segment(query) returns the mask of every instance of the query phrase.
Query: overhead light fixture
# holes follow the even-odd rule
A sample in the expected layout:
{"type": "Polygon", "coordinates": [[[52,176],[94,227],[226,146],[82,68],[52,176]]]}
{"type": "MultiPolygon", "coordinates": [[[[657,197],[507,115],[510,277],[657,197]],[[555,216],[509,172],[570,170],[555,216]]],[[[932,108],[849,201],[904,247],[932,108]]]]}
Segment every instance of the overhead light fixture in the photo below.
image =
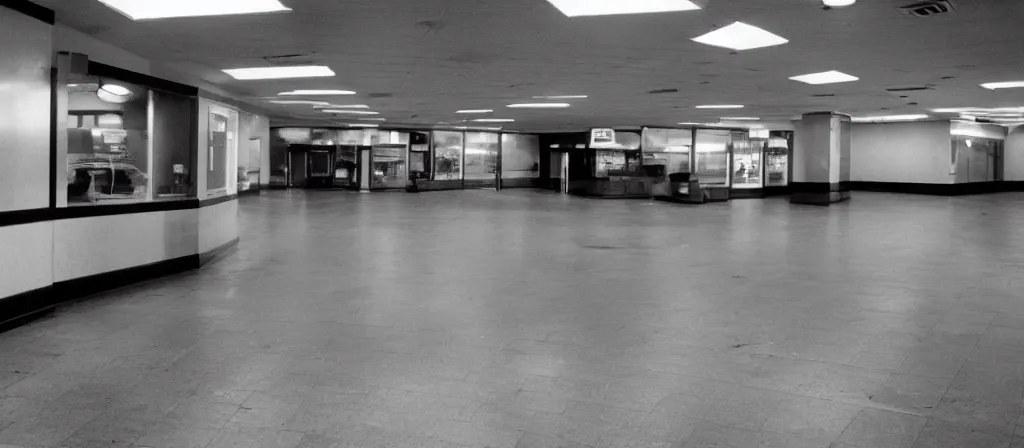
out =
{"type": "Polygon", "coordinates": [[[459,110],[454,113],[459,114],[480,114],[491,113],[494,111],[490,109],[470,109],[468,110],[459,110]]]}
{"type": "Polygon", "coordinates": [[[1006,82],[1002,82],[984,83],[980,85],[981,87],[992,90],[1000,89],[1013,88],[1024,88],[1024,81],[1010,81],[1006,82]]]}
{"type": "Polygon", "coordinates": [[[739,22],[734,23],[693,39],[694,41],[708,45],[726,48],[739,51],[786,44],[788,40],[758,27],[739,22]]]}
{"type": "Polygon", "coordinates": [[[374,128],[381,126],[379,124],[363,123],[350,123],[346,126],[353,127],[374,128]]]}
{"type": "Polygon", "coordinates": [[[568,103],[524,103],[522,104],[511,104],[506,107],[511,108],[538,109],[545,109],[568,108],[572,106],[568,103]]]}
{"type": "Polygon", "coordinates": [[[357,92],[345,90],[294,90],[287,92],[282,92],[277,95],[282,96],[325,96],[348,95],[355,95],[357,92]]]}
{"type": "Polygon", "coordinates": [[[263,67],[230,69],[222,70],[236,79],[241,80],[285,79],[294,78],[327,77],[335,76],[335,74],[329,67],[323,66],[280,66],[276,67],[263,67]]]}
{"type": "Polygon", "coordinates": [[[929,116],[924,114],[905,114],[903,115],[895,115],[873,116],[852,117],[852,121],[861,123],[874,122],[885,122],[908,121],[920,120],[929,118],[929,116]]]}
{"type": "Polygon", "coordinates": [[[699,105],[694,107],[697,109],[739,109],[745,107],[742,105],[699,105]]]}
{"type": "Polygon", "coordinates": [[[355,104],[353,105],[341,105],[331,104],[324,102],[324,104],[316,106],[319,108],[326,108],[349,109],[369,109],[368,105],[355,104]]]}
{"type": "Polygon", "coordinates": [[[386,121],[386,119],[384,118],[358,118],[358,120],[367,121],[386,121]]]}
{"type": "Polygon", "coordinates": [[[588,95],[555,95],[551,96],[534,96],[533,99],[556,100],[579,99],[584,99],[588,98],[588,95]]]}
{"type": "Polygon", "coordinates": [[[683,123],[678,123],[678,125],[691,126],[696,126],[700,125],[700,123],[692,122],[681,122],[683,123]]]}
{"type": "Polygon", "coordinates": [[[833,70],[824,72],[810,74],[791,77],[788,79],[814,85],[850,82],[859,80],[860,78],[837,71],[833,70]]]}
{"type": "Polygon", "coordinates": [[[758,117],[720,117],[720,121],[757,121],[761,119],[758,117]]]}
{"type": "Polygon", "coordinates": [[[514,119],[494,118],[488,118],[484,119],[476,119],[472,120],[473,122],[490,123],[499,123],[512,122],[516,121],[514,119]]]}
{"type": "Polygon", "coordinates": [[[133,20],[141,20],[171,18],[203,16],[236,15],[291,11],[291,9],[281,4],[279,0],[175,0],[171,1],[149,0],[100,0],[100,2],[133,20]]]}
{"type": "Polygon", "coordinates": [[[132,100],[134,96],[133,92],[128,88],[119,84],[107,83],[103,83],[98,89],[96,93],[99,99],[105,102],[116,104],[121,104],[126,103],[132,100]]]}
{"type": "Polygon", "coordinates": [[[565,15],[569,17],[611,15],[671,12],[697,10],[701,9],[698,5],[689,0],[631,0],[627,1],[619,0],[547,0],[565,15]]]}
{"type": "Polygon", "coordinates": [[[338,114],[361,115],[379,115],[379,112],[371,111],[354,110],[342,109],[321,109],[321,112],[333,114],[338,114]]]}
{"type": "Polygon", "coordinates": [[[296,100],[272,100],[268,103],[283,105],[303,105],[322,106],[326,106],[330,104],[328,102],[320,101],[296,100]]]}
{"type": "Polygon", "coordinates": [[[856,0],[823,0],[824,5],[829,8],[841,8],[850,6],[856,3],[856,0]]]}

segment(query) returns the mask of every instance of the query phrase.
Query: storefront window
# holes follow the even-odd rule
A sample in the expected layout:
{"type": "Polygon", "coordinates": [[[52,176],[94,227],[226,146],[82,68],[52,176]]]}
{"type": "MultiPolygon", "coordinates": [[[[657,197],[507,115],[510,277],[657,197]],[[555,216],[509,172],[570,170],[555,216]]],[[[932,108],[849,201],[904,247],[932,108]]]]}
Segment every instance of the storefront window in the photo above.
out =
{"type": "Polygon", "coordinates": [[[501,155],[502,179],[535,178],[540,178],[540,148],[539,137],[534,135],[506,133],[502,135],[501,155]]]}
{"type": "Polygon", "coordinates": [[[464,179],[469,180],[496,180],[499,149],[499,133],[466,132],[465,137],[465,149],[464,156],[465,170],[464,179]]]}
{"type": "Polygon", "coordinates": [[[695,160],[696,174],[702,185],[708,185],[725,186],[729,185],[730,175],[729,155],[728,151],[730,142],[730,130],[698,129],[696,133],[695,160]]]}
{"type": "Polygon", "coordinates": [[[690,172],[690,163],[692,144],[692,130],[645,128],[643,132],[643,165],[662,165],[665,175],[690,172]]]}
{"type": "Polygon", "coordinates": [[[788,166],[790,143],[792,136],[792,132],[782,131],[775,131],[770,134],[765,152],[765,174],[766,176],[765,185],[771,187],[788,185],[788,166]]]}
{"type": "Polygon", "coordinates": [[[761,139],[751,139],[748,133],[734,132],[731,135],[731,143],[733,155],[733,180],[732,187],[739,189],[753,189],[762,187],[762,178],[761,173],[763,168],[761,160],[762,151],[765,140],[761,139]]]}
{"type": "Polygon", "coordinates": [[[408,161],[410,176],[411,179],[429,179],[431,166],[429,162],[429,154],[430,150],[429,139],[430,134],[421,132],[412,132],[409,136],[409,148],[408,161]]]}
{"type": "Polygon", "coordinates": [[[434,158],[434,180],[462,180],[462,162],[464,138],[463,133],[459,132],[441,131],[434,131],[433,136],[434,158]]]}
{"type": "Polygon", "coordinates": [[[160,91],[152,91],[145,87],[109,78],[82,75],[68,83],[67,150],[67,176],[57,188],[66,188],[68,206],[137,202],[191,197],[195,195],[191,143],[194,127],[192,110],[193,98],[160,91]]]}
{"type": "Polygon", "coordinates": [[[373,173],[373,188],[397,189],[406,187],[408,176],[406,158],[410,134],[396,131],[383,131],[378,133],[378,143],[372,147],[373,173]]]}

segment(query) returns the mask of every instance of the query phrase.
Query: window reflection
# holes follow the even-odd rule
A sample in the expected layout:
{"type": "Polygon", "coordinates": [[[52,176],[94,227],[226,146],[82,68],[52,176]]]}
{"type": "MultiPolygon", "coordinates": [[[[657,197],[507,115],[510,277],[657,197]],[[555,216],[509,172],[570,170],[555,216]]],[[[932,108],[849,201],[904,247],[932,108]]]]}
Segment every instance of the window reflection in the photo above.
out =
{"type": "Polygon", "coordinates": [[[434,131],[433,139],[434,157],[434,180],[462,180],[462,158],[464,141],[462,132],[440,131],[434,131]]]}
{"type": "Polygon", "coordinates": [[[697,129],[696,134],[695,159],[696,173],[702,185],[728,185],[730,176],[728,147],[730,143],[730,130],[697,129]]]}
{"type": "Polygon", "coordinates": [[[466,132],[465,137],[465,150],[464,154],[465,168],[464,179],[469,180],[496,180],[499,142],[499,135],[494,133],[466,132]]]}

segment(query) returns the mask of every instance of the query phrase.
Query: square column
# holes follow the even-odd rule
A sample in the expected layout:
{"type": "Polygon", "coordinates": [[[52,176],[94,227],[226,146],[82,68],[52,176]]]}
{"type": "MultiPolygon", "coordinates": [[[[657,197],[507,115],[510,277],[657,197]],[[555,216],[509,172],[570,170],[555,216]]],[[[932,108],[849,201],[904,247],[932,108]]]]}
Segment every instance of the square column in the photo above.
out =
{"type": "Polygon", "coordinates": [[[850,199],[850,170],[851,120],[849,116],[830,112],[817,112],[803,115],[801,120],[795,123],[796,127],[793,155],[793,178],[790,185],[791,191],[790,202],[799,204],[828,205],[850,199]]]}

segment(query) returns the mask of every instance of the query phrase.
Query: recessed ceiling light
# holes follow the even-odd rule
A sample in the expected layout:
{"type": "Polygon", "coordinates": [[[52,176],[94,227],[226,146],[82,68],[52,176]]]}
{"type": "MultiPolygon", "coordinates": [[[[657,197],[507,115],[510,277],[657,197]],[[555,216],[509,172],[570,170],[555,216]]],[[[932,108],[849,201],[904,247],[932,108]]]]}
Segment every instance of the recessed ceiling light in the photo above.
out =
{"type": "Polygon", "coordinates": [[[335,74],[329,67],[323,66],[280,66],[278,67],[263,67],[232,69],[227,69],[222,71],[239,80],[283,79],[292,78],[327,77],[335,76],[335,74]]]}
{"type": "Polygon", "coordinates": [[[837,71],[833,70],[830,71],[790,77],[789,79],[814,85],[849,82],[856,81],[860,78],[837,71]]]}
{"type": "Polygon", "coordinates": [[[506,107],[511,108],[520,108],[543,109],[568,108],[572,106],[568,103],[524,103],[522,104],[511,104],[506,107]]]}
{"type": "Polygon", "coordinates": [[[279,93],[279,96],[324,96],[347,95],[355,95],[357,92],[345,90],[294,90],[292,91],[279,93]]]}
{"type": "Polygon", "coordinates": [[[363,123],[349,123],[351,124],[346,124],[350,127],[360,127],[373,128],[381,126],[379,124],[363,123]]]}
{"type": "Polygon", "coordinates": [[[365,115],[379,115],[379,112],[369,111],[354,110],[334,109],[322,109],[321,112],[335,114],[365,115]]]}
{"type": "Polygon", "coordinates": [[[701,8],[690,0],[632,0],[628,1],[618,0],[547,0],[568,17],[650,13],[656,13],[682,11],[697,10],[701,8]]]}
{"type": "Polygon", "coordinates": [[[384,118],[358,118],[358,120],[367,121],[386,121],[386,119],[384,118]]]}
{"type": "Polygon", "coordinates": [[[459,114],[480,114],[491,113],[494,111],[490,109],[471,109],[469,110],[459,110],[454,113],[459,114]]]}
{"type": "Polygon", "coordinates": [[[739,22],[734,23],[693,39],[694,41],[708,45],[727,48],[739,51],[785,44],[788,40],[758,27],[739,22]]]}
{"type": "Polygon", "coordinates": [[[987,83],[981,84],[981,87],[992,90],[1010,88],[1020,88],[1024,87],[1024,81],[1010,81],[1006,82],[1001,82],[987,83]]]}
{"type": "Polygon", "coordinates": [[[514,119],[494,118],[489,118],[485,119],[478,119],[472,120],[473,122],[490,123],[495,123],[512,122],[516,121],[514,119]]]}
{"type": "Polygon", "coordinates": [[[692,122],[684,122],[680,123],[677,124],[681,125],[690,126],[695,126],[700,125],[700,123],[692,122]]]}
{"type": "Polygon", "coordinates": [[[368,105],[355,104],[351,105],[342,105],[330,104],[325,102],[321,105],[316,106],[319,108],[327,108],[350,109],[369,109],[368,105]]]}
{"type": "Polygon", "coordinates": [[[555,95],[551,96],[534,96],[533,99],[557,100],[576,99],[584,99],[588,98],[588,95],[555,95]]]}
{"type": "Polygon", "coordinates": [[[100,0],[102,3],[133,20],[139,20],[169,18],[201,16],[234,15],[289,11],[292,10],[281,4],[279,0],[175,0],[171,1],[149,0],[100,0]]]}
{"type": "Polygon", "coordinates": [[[960,107],[956,108],[944,108],[932,109],[932,112],[939,113],[963,113],[963,112],[975,114],[1006,113],[1006,112],[1013,113],[1024,113],[1024,107],[1003,107],[989,108],[967,107],[960,107]]]}
{"type": "Polygon", "coordinates": [[[757,121],[761,119],[758,117],[720,117],[720,121],[757,121]]]}
{"type": "Polygon", "coordinates": [[[326,106],[330,104],[327,102],[319,101],[297,100],[272,100],[268,102],[273,104],[286,105],[303,105],[322,106],[326,106]]]}
{"type": "Polygon", "coordinates": [[[742,105],[699,105],[694,108],[701,109],[738,109],[745,107],[742,105]]]}
{"type": "Polygon", "coordinates": [[[841,8],[850,6],[856,3],[856,0],[823,0],[824,5],[830,8],[841,8]]]}
{"type": "Polygon", "coordinates": [[[929,116],[924,114],[906,114],[902,115],[895,115],[873,116],[852,117],[852,122],[880,122],[903,121],[908,121],[919,120],[929,118],[929,116]]]}

